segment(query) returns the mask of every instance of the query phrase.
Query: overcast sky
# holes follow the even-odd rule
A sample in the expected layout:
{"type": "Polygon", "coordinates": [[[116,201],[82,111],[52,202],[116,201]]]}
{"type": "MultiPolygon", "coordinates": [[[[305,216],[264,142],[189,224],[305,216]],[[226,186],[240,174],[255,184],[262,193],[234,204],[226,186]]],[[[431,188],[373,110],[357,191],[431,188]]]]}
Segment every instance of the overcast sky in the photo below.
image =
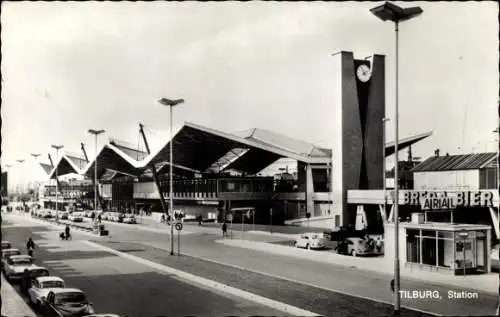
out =
{"type": "MultiPolygon", "coordinates": [[[[334,75],[331,53],[341,50],[353,51],[357,59],[374,53],[386,55],[386,116],[392,118],[394,105],[394,33],[392,23],[379,21],[368,10],[380,3],[366,2],[320,2],[308,3],[246,2],[207,3],[189,2],[2,2],[2,165],[13,164],[20,158],[31,160],[30,153],[40,152],[45,163],[51,144],[63,144],[68,151],[80,153],[80,141],[86,144],[89,155],[93,156],[94,140],[85,132],[90,128],[107,130],[106,135],[138,144],[138,122],[145,124],[153,146],[159,146],[168,136],[168,110],[155,102],[159,97],[184,98],[186,103],[175,110],[174,125],[178,128],[185,120],[228,132],[260,127],[328,147],[335,136],[331,131],[334,75]]],[[[400,28],[400,137],[432,130],[434,135],[413,148],[415,156],[428,157],[438,147],[444,152],[497,151],[493,131],[498,124],[498,10],[495,2],[440,2],[396,3],[404,6],[419,5],[425,10],[419,18],[402,24],[400,28]]],[[[393,141],[393,126],[388,125],[387,140],[393,141]]]]}

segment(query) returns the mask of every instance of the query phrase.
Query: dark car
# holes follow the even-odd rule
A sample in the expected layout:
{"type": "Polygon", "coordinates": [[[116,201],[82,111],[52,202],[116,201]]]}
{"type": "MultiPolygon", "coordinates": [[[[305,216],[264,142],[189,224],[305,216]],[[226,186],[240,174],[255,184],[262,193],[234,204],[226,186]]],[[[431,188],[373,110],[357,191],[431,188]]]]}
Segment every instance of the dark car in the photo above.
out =
{"type": "Polygon", "coordinates": [[[62,288],[60,289],[56,289],[50,292],[44,300],[42,306],[43,313],[48,317],[80,317],[87,316],[94,313],[93,307],[88,301],[86,295],[81,290],[73,288],[62,288]]]}

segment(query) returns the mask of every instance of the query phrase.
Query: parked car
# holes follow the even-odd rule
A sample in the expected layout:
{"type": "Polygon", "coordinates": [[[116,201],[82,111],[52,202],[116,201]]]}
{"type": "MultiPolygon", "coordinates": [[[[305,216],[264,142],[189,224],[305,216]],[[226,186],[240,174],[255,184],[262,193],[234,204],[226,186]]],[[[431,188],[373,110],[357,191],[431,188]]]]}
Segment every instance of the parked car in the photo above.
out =
{"type": "Polygon", "coordinates": [[[1,263],[2,271],[3,271],[5,263],[8,258],[9,257],[15,255],[21,255],[21,251],[19,249],[11,248],[9,249],[3,249],[2,252],[1,263]]]}
{"type": "Polygon", "coordinates": [[[59,219],[64,220],[68,220],[69,218],[69,212],[65,211],[61,212],[59,214],[59,219]]]}
{"type": "Polygon", "coordinates": [[[42,304],[41,308],[46,316],[55,317],[73,317],[86,316],[95,312],[92,305],[88,300],[84,292],[75,288],[62,288],[52,290],[48,293],[46,298],[42,300],[42,304]]]}
{"type": "Polygon", "coordinates": [[[1,244],[1,248],[2,250],[6,249],[10,249],[11,247],[11,243],[8,241],[2,241],[1,244]]]}
{"type": "Polygon", "coordinates": [[[356,237],[351,237],[346,239],[345,238],[345,243],[347,243],[347,253],[352,256],[365,255],[372,254],[373,250],[369,247],[366,240],[362,238],[356,237]]]}
{"type": "Polygon", "coordinates": [[[295,246],[299,248],[314,249],[320,249],[325,247],[325,240],[322,234],[320,233],[304,233],[299,236],[295,242],[295,246]]]}
{"type": "Polygon", "coordinates": [[[83,222],[83,214],[79,212],[73,212],[70,216],[69,214],[68,220],[74,222],[83,222]]]}
{"type": "Polygon", "coordinates": [[[27,255],[14,255],[7,258],[5,262],[4,271],[5,276],[8,281],[18,281],[22,279],[24,275],[24,269],[30,269],[39,268],[37,265],[33,264],[33,258],[27,255]]]}
{"type": "Polygon", "coordinates": [[[53,212],[49,210],[45,210],[41,213],[41,217],[44,218],[51,218],[55,216],[55,212],[53,212]]]}
{"type": "Polygon", "coordinates": [[[28,290],[29,299],[32,304],[40,306],[49,293],[55,289],[65,288],[65,283],[61,278],[53,276],[45,276],[41,277],[37,277],[32,280],[31,286],[28,290]]]}
{"type": "Polygon", "coordinates": [[[123,223],[131,224],[135,224],[137,223],[136,219],[134,215],[128,215],[123,218],[123,223]]]}

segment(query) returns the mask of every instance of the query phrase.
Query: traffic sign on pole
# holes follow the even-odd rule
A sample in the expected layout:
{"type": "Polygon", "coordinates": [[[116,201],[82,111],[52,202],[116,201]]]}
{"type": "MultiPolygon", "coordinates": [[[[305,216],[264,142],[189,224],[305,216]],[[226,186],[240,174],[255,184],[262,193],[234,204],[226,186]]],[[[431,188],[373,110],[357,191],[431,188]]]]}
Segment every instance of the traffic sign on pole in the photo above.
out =
{"type": "Polygon", "coordinates": [[[176,230],[181,231],[183,228],[183,224],[181,223],[176,223],[175,226],[176,230]]]}

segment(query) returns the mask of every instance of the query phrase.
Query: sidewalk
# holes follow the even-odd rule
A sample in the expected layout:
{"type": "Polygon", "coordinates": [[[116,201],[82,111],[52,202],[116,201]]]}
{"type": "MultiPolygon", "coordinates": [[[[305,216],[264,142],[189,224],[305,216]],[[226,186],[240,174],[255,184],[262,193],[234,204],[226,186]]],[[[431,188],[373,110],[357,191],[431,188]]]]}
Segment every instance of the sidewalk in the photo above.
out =
{"type": "Polygon", "coordinates": [[[2,274],[1,279],[1,317],[36,317],[36,315],[28,305],[24,301],[20,296],[9,283],[5,281],[5,280],[2,274]]]}
{"type": "MultiPolygon", "coordinates": [[[[344,256],[328,251],[321,252],[295,248],[269,243],[249,240],[229,239],[224,239],[214,241],[221,244],[260,251],[280,255],[298,258],[344,266],[391,275],[393,274],[393,268],[383,257],[368,257],[364,258],[344,256]]],[[[470,275],[466,277],[427,271],[423,271],[402,267],[400,275],[413,280],[418,280],[452,286],[474,289],[490,293],[497,294],[498,290],[499,277],[497,273],[484,274],[480,275],[470,275]]]]}

